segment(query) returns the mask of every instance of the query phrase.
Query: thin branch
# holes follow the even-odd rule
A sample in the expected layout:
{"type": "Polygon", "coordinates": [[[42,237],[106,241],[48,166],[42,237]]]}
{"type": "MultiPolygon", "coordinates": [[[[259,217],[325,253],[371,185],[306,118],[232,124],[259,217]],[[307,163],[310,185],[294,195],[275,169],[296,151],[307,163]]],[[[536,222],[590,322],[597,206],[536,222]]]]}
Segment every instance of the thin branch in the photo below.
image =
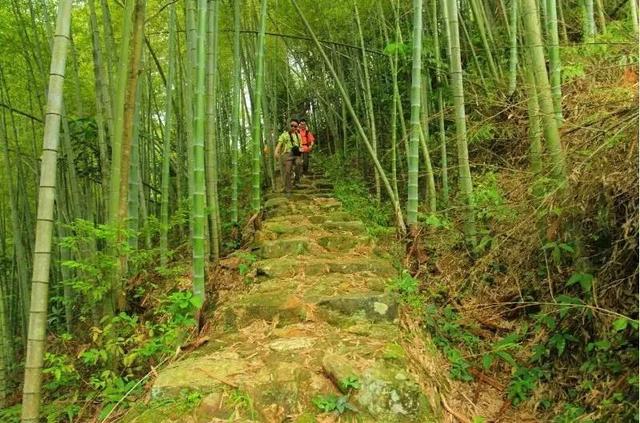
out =
{"type": "Polygon", "coordinates": [[[43,123],[43,120],[39,118],[27,113],[9,106],[9,105],[2,103],[0,103],[0,107],[4,107],[12,112],[40,123],[43,123]]]}

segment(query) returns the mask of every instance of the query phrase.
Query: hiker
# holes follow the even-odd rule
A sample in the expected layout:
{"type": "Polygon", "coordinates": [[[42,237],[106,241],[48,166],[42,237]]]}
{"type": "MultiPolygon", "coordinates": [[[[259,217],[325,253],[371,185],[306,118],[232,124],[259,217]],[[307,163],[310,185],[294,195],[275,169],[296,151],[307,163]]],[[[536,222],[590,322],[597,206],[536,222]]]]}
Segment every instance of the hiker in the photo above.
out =
{"type": "Polygon", "coordinates": [[[290,121],[290,128],[282,133],[278,138],[278,141],[274,152],[275,158],[280,164],[280,168],[283,181],[283,185],[285,193],[290,193],[292,188],[292,173],[295,170],[295,179],[293,183],[297,185],[299,181],[302,170],[302,162],[300,148],[299,120],[292,118],[290,121]]]}
{"type": "Polygon", "coordinates": [[[315,143],[315,137],[311,131],[307,128],[306,121],[303,117],[299,122],[299,130],[301,142],[301,146],[300,148],[302,155],[303,166],[302,173],[304,174],[308,174],[309,168],[309,156],[312,150],[315,143]]]}

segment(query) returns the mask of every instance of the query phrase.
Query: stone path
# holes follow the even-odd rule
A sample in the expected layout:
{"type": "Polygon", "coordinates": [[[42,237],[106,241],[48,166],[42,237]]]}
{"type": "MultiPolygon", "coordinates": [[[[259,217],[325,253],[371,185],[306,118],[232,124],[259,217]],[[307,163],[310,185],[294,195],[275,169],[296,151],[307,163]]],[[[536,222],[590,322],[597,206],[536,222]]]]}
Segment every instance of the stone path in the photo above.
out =
{"type": "Polygon", "coordinates": [[[332,185],[319,174],[305,179],[300,187],[289,197],[279,194],[268,195],[265,204],[265,219],[256,240],[254,253],[259,258],[252,266],[252,286],[247,292],[233,297],[216,312],[209,343],[160,372],[152,387],[152,399],[169,405],[138,413],[126,420],[133,422],[216,422],[220,421],[307,422],[357,421],[368,422],[422,422],[437,421],[427,399],[408,368],[406,354],[400,344],[401,333],[396,322],[398,307],[392,295],[385,292],[386,282],[397,274],[390,260],[380,253],[361,222],[352,218],[332,195],[332,185]],[[182,413],[190,391],[203,399],[196,408],[182,413]],[[324,412],[316,405],[323,401],[329,407],[346,408],[341,412],[324,412]]]}

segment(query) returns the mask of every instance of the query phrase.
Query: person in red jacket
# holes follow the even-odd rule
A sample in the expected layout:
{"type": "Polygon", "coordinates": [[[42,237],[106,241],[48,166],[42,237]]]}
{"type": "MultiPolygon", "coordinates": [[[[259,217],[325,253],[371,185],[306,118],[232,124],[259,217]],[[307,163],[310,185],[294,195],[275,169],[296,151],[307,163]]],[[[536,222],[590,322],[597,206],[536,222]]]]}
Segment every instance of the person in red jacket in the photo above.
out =
{"type": "Polygon", "coordinates": [[[315,137],[313,133],[307,127],[306,121],[303,117],[299,122],[300,150],[302,154],[303,166],[303,174],[308,174],[309,168],[309,156],[312,150],[315,143],[315,137]]]}

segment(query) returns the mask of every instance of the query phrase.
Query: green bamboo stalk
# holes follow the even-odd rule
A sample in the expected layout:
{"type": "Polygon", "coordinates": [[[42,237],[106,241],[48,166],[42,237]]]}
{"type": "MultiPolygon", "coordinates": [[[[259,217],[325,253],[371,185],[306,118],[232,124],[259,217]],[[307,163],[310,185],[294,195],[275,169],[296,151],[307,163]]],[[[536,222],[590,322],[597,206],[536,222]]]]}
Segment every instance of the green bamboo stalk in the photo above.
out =
{"type": "MultiPolygon", "coordinates": [[[[372,95],[369,71],[369,65],[364,41],[364,37],[361,26],[357,4],[354,0],[353,4],[355,19],[358,31],[362,57],[362,66],[364,74],[363,78],[365,87],[365,107],[368,117],[371,143],[375,154],[377,155],[377,148],[378,140],[372,95]]],[[[378,203],[381,201],[381,195],[380,176],[376,171],[374,174],[376,195],[376,199],[378,203]]]]}
{"type": "Polygon", "coordinates": [[[113,122],[111,118],[111,108],[108,81],[104,77],[100,39],[95,6],[95,0],[88,0],[92,41],[93,66],[95,84],[96,100],[96,123],[98,130],[98,142],[101,172],[101,188],[103,201],[107,201],[109,191],[109,161],[107,144],[110,143],[109,138],[112,134],[113,128],[113,122]],[[108,131],[105,131],[105,123],[108,131]]]}
{"type": "Polygon", "coordinates": [[[632,24],[634,29],[635,34],[638,34],[639,30],[639,22],[638,5],[637,0],[629,0],[630,5],[631,13],[632,24]]]}
{"type": "Polygon", "coordinates": [[[593,0],[582,0],[583,18],[583,41],[592,41],[596,34],[596,29],[594,15],[594,7],[593,0]]]}
{"type": "MultiPolygon", "coordinates": [[[[392,100],[391,121],[391,181],[395,196],[399,197],[398,189],[397,168],[397,133],[398,107],[397,102],[398,90],[398,48],[394,48],[393,54],[389,56],[390,68],[392,75],[393,96],[392,100]]],[[[387,46],[390,42],[387,29],[385,16],[382,2],[377,2],[377,8],[383,32],[384,41],[387,46]]]]}
{"type": "Polygon", "coordinates": [[[213,0],[208,3],[209,13],[208,27],[207,72],[207,124],[206,128],[207,156],[207,190],[209,209],[210,233],[211,257],[214,261],[220,258],[220,238],[221,228],[220,211],[218,197],[218,152],[217,141],[219,132],[217,132],[216,106],[218,83],[216,79],[216,74],[218,58],[218,10],[219,0],[213,0]]]}
{"type": "Polygon", "coordinates": [[[563,119],[562,113],[561,72],[561,66],[559,44],[557,13],[556,0],[547,0],[547,20],[548,47],[550,67],[550,78],[552,93],[552,97],[556,120],[558,125],[562,125],[563,119]]]}
{"type": "Polygon", "coordinates": [[[232,225],[238,225],[238,194],[239,182],[238,161],[239,139],[240,138],[239,125],[241,108],[240,101],[241,66],[240,51],[240,16],[241,18],[240,4],[241,0],[233,0],[234,6],[234,28],[233,51],[233,74],[232,91],[231,95],[232,99],[231,162],[232,169],[231,216],[232,225]]]}
{"type": "Polygon", "coordinates": [[[434,39],[434,46],[436,65],[436,79],[438,95],[438,117],[439,131],[440,157],[442,201],[442,205],[445,210],[448,206],[449,194],[448,171],[448,164],[446,140],[444,116],[444,103],[443,99],[444,81],[442,77],[442,73],[440,43],[438,20],[437,0],[432,0],[431,3],[433,33],[434,39]]]}
{"type": "MultiPolygon", "coordinates": [[[[124,230],[128,217],[129,181],[131,165],[131,154],[134,128],[135,124],[136,99],[144,33],[144,21],[146,0],[135,0],[133,24],[131,36],[131,49],[127,59],[128,76],[126,83],[126,95],[123,109],[122,124],[120,170],[120,178],[117,215],[114,223],[118,231],[118,242],[124,242],[124,230]]],[[[127,254],[123,252],[120,256],[118,271],[116,275],[116,288],[114,296],[118,310],[123,310],[126,306],[126,302],[123,277],[127,267],[127,254]]]]}
{"type": "Polygon", "coordinates": [[[8,326],[6,321],[7,311],[5,307],[5,296],[3,288],[5,282],[3,277],[0,277],[0,408],[6,407],[7,403],[6,401],[9,390],[9,372],[7,364],[9,362],[7,351],[5,351],[5,342],[10,338],[10,334],[7,330],[8,326]]]}
{"type": "Polygon", "coordinates": [[[430,138],[429,121],[429,99],[430,87],[429,88],[430,75],[427,69],[427,75],[421,79],[426,82],[421,84],[421,102],[422,118],[420,136],[420,144],[425,165],[425,177],[426,181],[425,188],[425,199],[429,212],[436,212],[437,208],[437,195],[435,187],[435,181],[433,169],[428,146],[430,138]]]}
{"type": "Polygon", "coordinates": [[[41,178],[40,182],[32,283],[29,329],[25,368],[21,422],[26,423],[38,423],[41,397],[42,366],[44,358],[49,279],[51,259],[57,162],[57,153],[62,109],[64,76],[70,30],[72,0],[60,0],[53,44],[47,99],[41,168],[41,178]]]}
{"type": "Polygon", "coordinates": [[[254,94],[252,102],[253,107],[252,118],[252,193],[251,207],[254,213],[259,213],[261,209],[261,183],[260,172],[261,168],[260,164],[261,156],[261,140],[262,130],[261,126],[262,112],[262,95],[264,80],[264,51],[267,11],[267,0],[261,0],[261,8],[258,37],[257,41],[256,64],[256,72],[254,94]]]}
{"type": "Polygon", "coordinates": [[[130,176],[128,179],[128,219],[128,229],[131,231],[127,242],[132,249],[137,249],[138,245],[138,233],[140,226],[139,218],[140,212],[140,205],[145,203],[140,201],[139,194],[139,188],[141,184],[140,158],[140,142],[139,138],[140,130],[140,117],[142,105],[141,102],[142,98],[143,84],[139,83],[136,90],[135,102],[137,106],[134,112],[133,131],[132,135],[131,150],[130,176]]]}
{"type": "Polygon", "coordinates": [[[535,76],[535,82],[542,114],[543,125],[546,142],[551,162],[551,175],[559,181],[564,181],[566,177],[566,165],[553,105],[550,86],[545,62],[544,51],[541,34],[541,28],[535,0],[523,0],[523,17],[526,38],[532,60],[532,65],[535,76]]]}
{"type": "MultiPolygon", "coordinates": [[[[107,68],[108,85],[112,90],[116,88],[116,82],[115,84],[112,78],[116,75],[115,67],[117,50],[116,47],[113,34],[113,30],[110,11],[107,0],[100,0],[102,13],[102,20],[104,31],[104,39],[106,56],[107,68]]],[[[125,14],[125,16],[130,16],[130,14],[125,14]]],[[[110,92],[110,96],[115,93],[110,92]]]]}
{"type": "Polygon", "coordinates": [[[112,135],[112,156],[110,174],[111,178],[109,192],[109,223],[114,224],[116,223],[120,198],[122,147],[123,127],[127,78],[127,67],[121,64],[127,63],[131,38],[131,28],[134,5],[135,0],[126,0],[125,7],[123,14],[123,24],[120,49],[119,54],[119,62],[121,66],[118,67],[116,88],[113,114],[114,118],[114,132],[112,135]]]}
{"type": "Polygon", "coordinates": [[[481,9],[482,6],[478,4],[478,0],[470,0],[470,3],[473,15],[476,21],[477,26],[487,58],[487,61],[493,77],[497,80],[499,79],[499,72],[494,60],[487,36],[485,25],[481,9]]]}
{"type": "MultiPolygon", "coordinates": [[[[185,61],[183,62],[184,72],[184,84],[185,88],[182,93],[183,94],[185,119],[184,129],[185,133],[186,160],[188,197],[190,202],[194,197],[194,175],[193,171],[194,165],[194,143],[195,121],[194,110],[196,102],[194,98],[196,71],[197,41],[196,0],[185,0],[186,34],[186,50],[185,61]]],[[[190,233],[193,237],[193,214],[191,212],[189,222],[190,233]]]]}
{"type": "Polygon", "coordinates": [[[601,32],[602,34],[606,34],[607,33],[606,22],[604,5],[602,0],[596,0],[597,12],[598,16],[599,24],[601,28],[601,32]]]}
{"type": "Polygon", "coordinates": [[[24,246],[25,244],[24,235],[20,225],[21,220],[19,211],[18,196],[14,183],[11,161],[9,154],[9,147],[6,132],[6,126],[4,108],[0,114],[1,123],[0,128],[0,140],[2,141],[3,153],[3,168],[7,170],[6,174],[7,182],[6,184],[9,197],[9,205],[10,217],[12,228],[12,234],[16,275],[21,303],[20,311],[21,313],[22,333],[26,334],[30,306],[29,302],[30,296],[30,292],[28,278],[28,262],[26,252],[24,246]]]}
{"type": "Polygon", "coordinates": [[[194,297],[199,299],[201,305],[205,298],[205,289],[204,285],[205,275],[205,206],[206,202],[204,156],[205,94],[205,80],[206,58],[205,43],[207,23],[207,0],[198,0],[197,17],[197,34],[196,39],[197,47],[195,97],[196,102],[195,113],[195,130],[193,142],[193,166],[192,170],[193,176],[192,216],[193,226],[192,244],[193,252],[193,289],[194,297]]]}
{"type": "Polygon", "coordinates": [[[408,155],[408,172],[407,191],[408,195],[407,206],[407,223],[412,233],[417,233],[418,227],[417,213],[418,209],[418,193],[419,143],[420,134],[421,78],[422,48],[422,0],[413,0],[413,25],[412,60],[411,99],[411,121],[410,119],[411,132],[408,155]]]}
{"type": "MultiPolygon", "coordinates": [[[[175,60],[176,42],[176,7],[174,2],[170,6],[168,53],[168,75],[166,84],[165,125],[163,141],[161,187],[160,235],[160,254],[161,266],[166,266],[168,257],[169,203],[170,171],[171,141],[171,135],[173,120],[173,85],[175,77],[176,59],[175,60]]],[[[177,175],[178,180],[181,175],[177,175]]]]}
{"type": "Polygon", "coordinates": [[[488,92],[488,87],[484,75],[483,71],[481,66],[470,35],[467,29],[467,27],[463,19],[461,14],[458,15],[460,25],[462,28],[466,38],[469,49],[471,51],[474,62],[478,71],[478,74],[481,80],[482,85],[485,91],[488,92]]]}
{"type": "Polygon", "coordinates": [[[459,190],[463,201],[464,221],[464,232],[467,243],[476,246],[476,238],[475,215],[473,197],[473,189],[468,156],[466,117],[464,101],[464,95],[460,49],[458,22],[457,0],[446,0],[447,10],[450,27],[450,35],[449,42],[451,49],[450,65],[451,87],[454,106],[456,127],[456,138],[458,161],[458,176],[459,190]]]}
{"type": "MultiPolygon", "coordinates": [[[[509,70],[509,84],[508,95],[512,96],[516,89],[517,77],[518,53],[518,30],[517,32],[518,24],[518,8],[519,0],[511,0],[510,18],[509,27],[510,47],[509,70]]],[[[556,21],[556,36],[557,34],[557,19],[556,21]]],[[[553,1],[555,0],[548,0],[553,1]]]]}
{"type": "Polygon", "coordinates": [[[528,113],[529,121],[528,135],[530,146],[530,166],[534,175],[541,176],[542,172],[542,160],[541,156],[542,152],[541,135],[540,111],[533,67],[529,58],[525,71],[527,97],[528,113]]]}
{"type": "Polygon", "coordinates": [[[314,32],[299,6],[296,0],[291,1],[318,50],[322,55],[324,63],[331,74],[340,92],[342,98],[355,124],[359,134],[367,149],[376,168],[380,174],[384,186],[393,204],[398,229],[402,234],[406,233],[406,229],[402,212],[398,198],[394,194],[393,190],[385,173],[373,150],[373,149],[353,107],[342,82],[338,77],[332,64],[314,32]]]}
{"type": "Polygon", "coordinates": [[[569,42],[568,34],[567,29],[567,25],[564,17],[563,6],[562,7],[563,3],[561,0],[558,4],[557,2],[558,13],[560,21],[560,27],[562,31],[561,33],[562,37],[563,43],[568,44],[569,42]]]}

